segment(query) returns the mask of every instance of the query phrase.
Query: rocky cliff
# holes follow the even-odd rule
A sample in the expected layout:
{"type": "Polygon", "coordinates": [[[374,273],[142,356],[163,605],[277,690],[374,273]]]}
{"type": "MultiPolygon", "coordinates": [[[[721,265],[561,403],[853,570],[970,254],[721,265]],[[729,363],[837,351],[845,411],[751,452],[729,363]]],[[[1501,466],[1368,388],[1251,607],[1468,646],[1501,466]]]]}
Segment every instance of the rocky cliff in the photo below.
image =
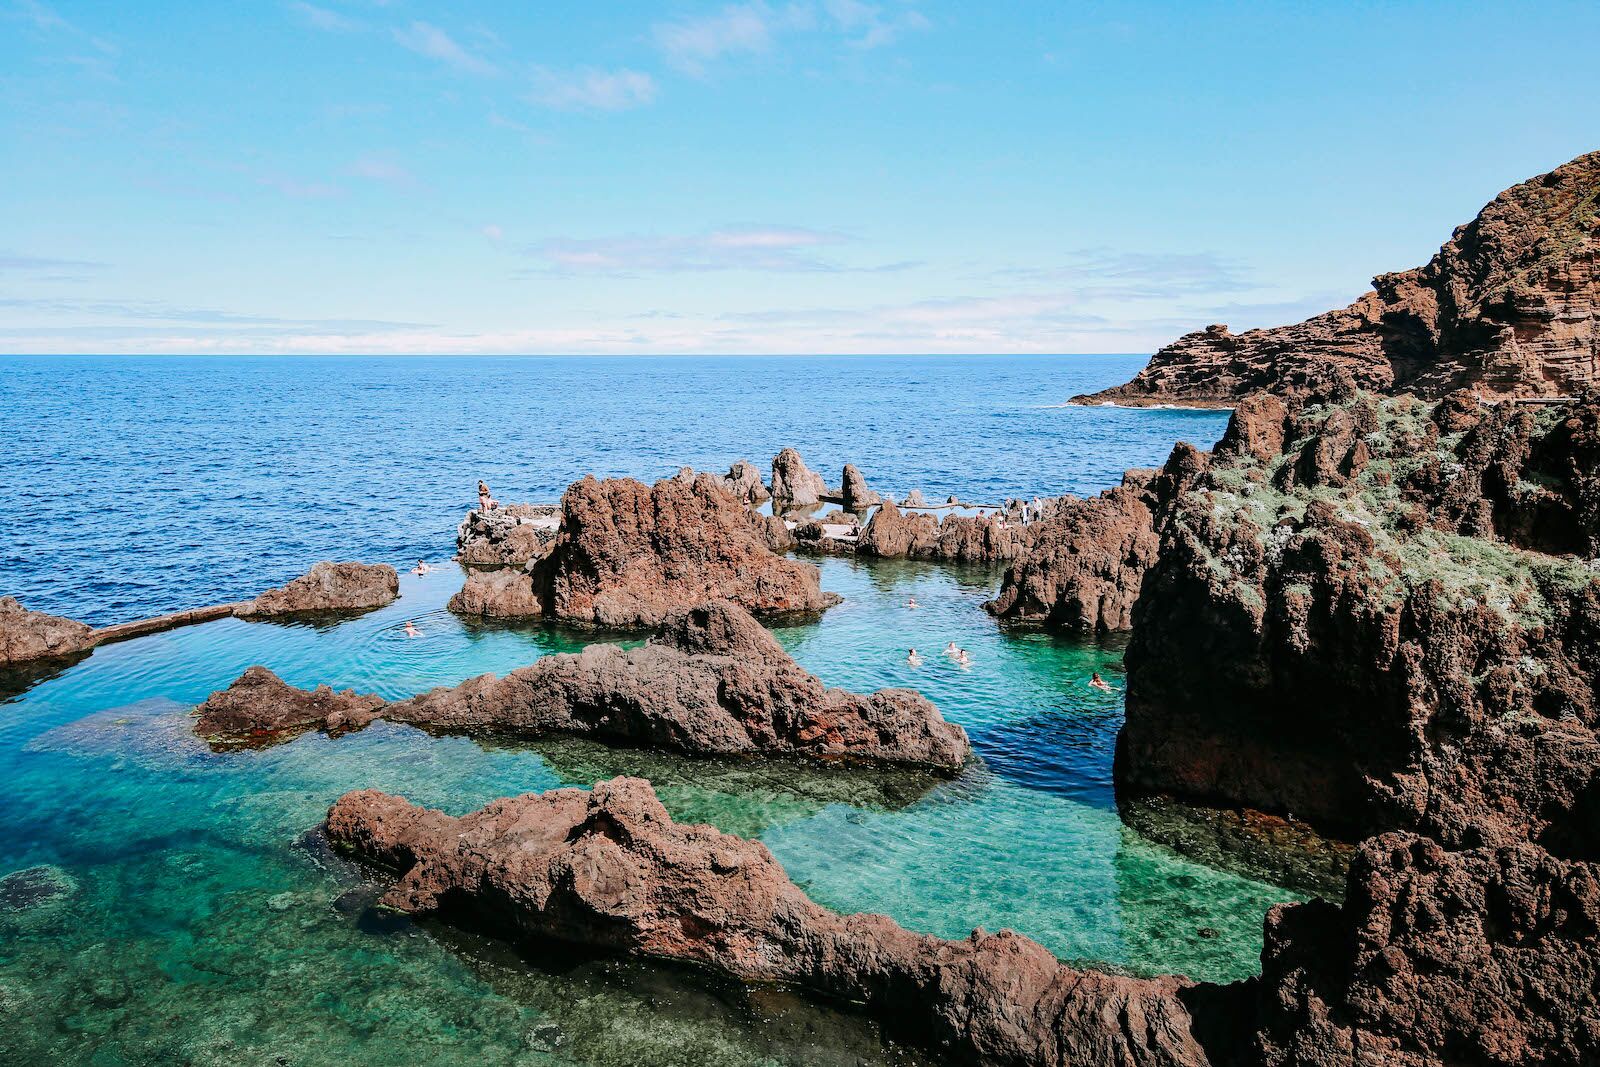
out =
{"type": "Polygon", "coordinates": [[[229,688],[213,694],[200,706],[195,731],[218,749],[272,744],[313,728],[336,734],[364,727],[379,717],[439,732],[520,737],[563,735],[590,737],[605,742],[707,755],[778,755],[850,764],[901,764],[947,772],[959,771],[971,753],[963,729],[944,720],[934,705],[910,689],[886,689],[865,695],[828,687],[793,661],[767,630],[736,604],[716,601],[676,615],[642,649],[596,644],[576,654],[549,655],[502,677],[488,674],[395,703],[323,686],[311,693],[288,686],[264,667],[251,667],[229,688]]]}
{"type": "Polygon", "coordinates": [[[817,567],[779,557],[769,548],[770,534],[744,504],[726,492],[719,477],[703,474],[686,478],[667,478],[649,487],[631,479],[583,479],[570,486],[562,498],[560,529],[548,551],[527,569],[474,572],[449,606],[461,613],[505,617],[541,615],[568,623],[618,629],[654,627],[671,614],[710,599],[726,599],[762,615],[818,614],[838,600],[820,590],[817,567]]]}
{"type": "Polygon", "coordinates": [[[465,566],[491,566],[524,565],[542,556],[554,541],[558,529],[560,509],[543,505],[505,504],[489,509],[477,508],[467,513],[457,529],[457,559],[465,566]]]}
{"type": "Polygon", "coordinates": [[[1295,397],[1326,390],[1335,381],[1378,392],[1411,392],[1434,399],[1464,387],[1488,396],[1567,396],[1600,381],[1600,152],[1593,152],[1499,194],[1475,219],[1457,230],[1426,266],[1376,277],[1373,289],[1352,304],[1294,325],[1235,334],[1219,324],[1187,335],[1156,353],[1147,367],[1128,384],[1072,399],[1081,403],[1228,405],[1255,391],[1295,397]]]}
{"type": "Polygon", "coordinates": [[[1561,855],[1600,858],[1600,701],[1600,570],[1596,564],[1596,435],[1600,396],[1573,404],[1481,406],[1459,393],[1438,404],[1367,396],[1292,412],[1268,396],[1241,405],[1213,460],[1162,510],[1161,549],[1140,587],[1128,651],[1127,719],[1118,744],[1116,775],[1120,788],[1173,793],[1293,815],[1352,838],[1396,828],[1426,834],[1453,848],[1535,840],[1561,855]]]}

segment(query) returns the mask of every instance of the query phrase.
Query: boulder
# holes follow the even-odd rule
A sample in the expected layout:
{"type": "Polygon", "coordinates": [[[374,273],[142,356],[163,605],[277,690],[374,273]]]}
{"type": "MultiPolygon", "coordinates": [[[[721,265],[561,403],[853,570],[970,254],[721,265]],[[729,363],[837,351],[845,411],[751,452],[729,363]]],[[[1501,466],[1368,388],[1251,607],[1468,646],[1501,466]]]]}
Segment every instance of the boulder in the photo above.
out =
{"type": "Polygon", "coordinates": [[[780,514],[791,510],[812,507],[820,503],[828,491],[821,475],[809,469],[798,452],[791,448],[785,448],[773,459],[771,491],[774,512],[780,514]]]}
{"type": "Polygon", "coordinates": [[[882,503],[882,497],[876,492],[870,489],[863,475],[853,464],[846,464],[843,469],[842,478],[841,500],[844,511],[860,516],[864,515],[868,509],[882,503]]]}
{"type": "Polygon", "coordinates": [[[893,503],[885,503],[878,508],[862,531],[859,548],[861,554],[882,558],[928,558],[936,551],[938,543],[938,522],[933,516],[926,513],[901,512],[893,503]]]}
{"type": "Polygon", "coordinates": [[[356,562],[323,562],[316,564],[305,574],[280,587],[269,590],[235,608],[234,614],[246,618],[266,618],[327,613],[362,612],[385,606],[398,596],[398,576],[394,568],[385,564],[369,565],[356,562]]]}
{"type": "Polygon", "coordinates": [[[953,941],[911,933],[881,915],[838,915],[809,901],[764,846],[704,826],[676,824],[643,779],[619,778],[598,783],[593,790],[563,789],[500,800],[458,819],[374,790],[346,793],[330,809],[325,832],[333,845],[399,873],[380,903],[411,914],[487,924],[524,945],[555,942],[712,968],[743,981],[787,983],[832,999],[860,1003],[905,1038],[955,1062],[1018,1065],[1107,1064],[1194,1067],[1207,1063],[1180,995],[1188,985],[1183,979],[1117,977],[1062,965],[1039,944],[1008,931],[953,941]]]}
{"type": "Polygon", "coordinates": [[[492,509],[474,509],[467,514],[458,527],[456,560],[468,566],[524,565],[542,556],[554,541],[559,525],[560,511],[558,507],[524,504],[504,504],[492,509]]]}
{"type": "Polygon", "coordinates": [[[749,507],[755,507],[769,499],[771,495],[763,483],[759,470],[752,464],[744,460],[739,460],[734,463],[727,474],[722,477],[723,488],[732,496],[749,507]]]}
{"type": "Polygon", "coordinates": [[[1500,194],[1469,224],[1459,228],[1426,266],[1374,278],[1374,288],[1351,305],[1293,325],[1234,334],[1220,324],[1187,335],[1157,352],[1145,369],[1127,384],[1072,399],[1079,403],[1228,405],[1259,391],[1297,399],[1352,388],[1437,398],[1464,387],[1488,396],[1572,396],[1600,380],[1600,206],[1593,191],[1600,185],[1600,152],[1592,152],[1500,194]]]}
{"type": "Polygon", "coordinates": [[[84,655],[94,643],[94,630],[87,624],[42,612],[26,610],[13,596],[0,597],[0,668],[72,659],[84,655]]]}
{"type": "Polygon", "coordinates": [[[728,599],[762,616],[816,615],[839,600],[820,590],[820,572],[813,566],[777,556],[771,547],[776,533],[724,490],[716,476],[701,474],[691,478],[668,478],[651,487],[630,479],[598,480],[590,476],[571,485],[563,497],[560,531],[549,551],[533,563],[528,573],[497,571],[469,583],[450,605],[462,613],[511,617],[541,615],[571,624],[616,629],[648,629],[674,613],[710,599],[728,599]]]}
{"type": "Polygon", "coordinates": [[[760,624],[735,604],[715,601],[672,617],[644,648],[596,644],[578,653],[546,656],[501,678],[488,674],[395,703],[323,687],[311,693],[289,687],[258,666],[202,704],[196,730],[218,747],[281,740],[310,728],[335,733],[362,727],[379,717],[440,732],[521,737],[556,735],[584,736],[607,742],[706,755],[779,755],[851,764],[902,764],[949,773],[959,770],[971,752],[961,727],[945,722],[932,704],[910,689],[885,689],[866,696],[828,687],[796,664],[760,624]]]}

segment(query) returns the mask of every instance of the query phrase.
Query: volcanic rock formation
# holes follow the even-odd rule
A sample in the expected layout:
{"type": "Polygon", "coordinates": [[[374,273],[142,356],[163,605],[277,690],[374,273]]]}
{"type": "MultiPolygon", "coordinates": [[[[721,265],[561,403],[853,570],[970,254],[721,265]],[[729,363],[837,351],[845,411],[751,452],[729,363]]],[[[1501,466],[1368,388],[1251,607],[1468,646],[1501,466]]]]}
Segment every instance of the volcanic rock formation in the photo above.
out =
{"type": "Polygon", "coordinates": [[[598,480],[589,476],[571,485],[562,498],[560,531],[550,549],[526,571],[484,571],[469,575],[465,588],[449,604],[460,613],[507,617],[542,615],[573,624],[619,629],[651,628],[673,613],[709,599],[728,599],[761,616],[814,615],[839,602],[835,595],[822,593],[818,568],[777,556],[769,546],[771,538],[748,509],[724,491],[717,476],[701,474],[689,479],[669,477],[650,487],[631,479],[598,480]]]}
{"type": "Polygon", "coordinates": [[[1399,828],[1429,835],[1452,849],[1536,840],[1560,855],[1600,859],[1600,567],[1595,562],[1597,396],[1572,404],[1482,406],[1460,394],[1438,404],[1361,396],[1344,404],[1310,406],[1295,415],[1269,397],[1242,405],[1211,463],[1160,511],[1161,548],[1133,606],[1125,724],[1118,743],[1116,778],[1122,789],[1161,791],[1288,814],[1352,837],[1399,828]]]}
{"type": "Polygon", "coordinates": [[[503,504],[491,509],[478,508],[468,512],[457,529],[457,558],[464,566],[524,565],[542,556],[554,541],[558,528],[560,508],[527,504],[503,504]]]}
{"type": "Polygon", "coordinates": [[[880,558],[906,558],[955,563],[989,564],[1013,560],[1029,551],[1042,527],[1006,521],[998,515],[972,516],[949,515],[941,521],[924,512],[903,512],[892,503],[886,502],[877,508],[861,534],[857,550],[860,554],[880,558]]]}
{"type": "Polygon", "coordinates": [[[842,474],[841,505],[845,511],[860,516],[865,515],[868,509],[881,503],[883,497],[869,487],[864,476],[854,464],[845,464],[842,474]]]}
{"type": "Polygon", "coordinates": [[[1080,403],[1228,405],[1253,392],[1267,391],[1290,397],[1325,391],[1337,381],[1379,392],[1410,392],[1433,399],[1465,386],[1487,396],[1568,396],[1600,381],[1600,152],[1593,152],[1499,194],[1473,221],[1460,228],[1425,267],[1376,277],[1373,290],[1349,306],[1293,325],[1235,335],[1222,325],[1189,334],[1156,353],[1147,367],[1128,384],[1072,399],[1080,403]]]}
{"type": "Polygon", "coordinates": [[[778,515],[791,510],[812,507],[819,503],[828,490],[821,475],[809,469],[798,452],[792,448],[785,448],[773,460],[772,469],[771,494],[774,512],[778,515]]]}
{"type": "Polygon", "coordinates": [[[884,689],[867,696],[829,687],[797,665],[767,631],[738,605],[716,601],[672,617],[645,647],[629,649],[597,643],[578,653],[546,656],[501,678],[488,674],[395,703],[323,687],[311,693],[288,687],[264,667],[252,667],[228,689],[213,694],[200,708],[196,731],[217,747],[272,743],[314,728],[334,733],[361,728],[379,717],[439,732],[529,737],[550,734],[587,736],[603,741],[706,755],[780,755],[846,763],[896,763],[954,773],[971,752],[962,728],[944,721],[935,706],[910,689],[884,689]]]}
{"type": "Polygon", "coordinates": [[[331,808],[325,830],[333,844],[400,873],[381,903],[406,912],[485,922],[523,942],[555,941],[711,967],[746,981],[791,983],[827,996],[861,1003],[915,1041],[962,1062],[1014,1065],[1116,1064],[1185,1067],[1207,1063],[1179,994],[1188,985],[1183,979],[1122,977],[1064,967],[1041,945],[1011,932],[982,933],[954,942],[908,932],[881,915],[838,915],[809,901],[764,846],[701,825],[676,825],[642,779],[620,778],[598,783],[592,791],[563,789],[500,800],[458,819],[373,790],[345,793],[331,808]]]}
{"type": "Polygon", "coordinates": [[[235,606],[234,613],[243,618],[266,618],[324,613],[369,611],[386,605],[398,597],[398,576],[395,569],[385,564],[369,565],[356,562],[323,562],[316,564],[305,574],[280,587],[268,590],[251,601],[235,606]]]}
{"type": "Polygon", "coordinates": [[[770,499],[770,494],[763,483],[759,470],[752,464],[745,460],[739,460],[734,463],[727,474],[721,478],[723,488],[737,500],[752,508],[770,499]]]}
{"type": "Polygon", "coordinates": [[[13,596],[0,597],[0,668],[74,658],[86,652],[94,643],[93,630],[87,624],[42,612],[26,610],[13,596]]]}

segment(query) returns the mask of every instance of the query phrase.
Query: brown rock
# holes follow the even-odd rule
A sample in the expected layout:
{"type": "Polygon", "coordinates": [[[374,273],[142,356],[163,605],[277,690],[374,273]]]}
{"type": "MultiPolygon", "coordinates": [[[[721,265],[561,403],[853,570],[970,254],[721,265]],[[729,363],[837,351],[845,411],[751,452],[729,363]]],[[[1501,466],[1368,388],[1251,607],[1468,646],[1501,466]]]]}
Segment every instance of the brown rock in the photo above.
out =
{"type": "Polygon", "coordinates": [[[861,472],[852,464],[847,464],[843,467],[841,498],[844,511],[861,516],[865,515],[868,509],[881,503],[882,496],[870,488],[861,472]]]}
{"type": "Polygon", "coordinates": [[[770,494],[763,483],[759,470],[752,464],[744,460],[739,460],[733,464],[728,473],[722,479],[723,488],[733,497],[748,506],[754,507],[770,499],[770,494]]]}
{"type": "Polygon", "coordinates": [[[548,553],[534,563],[528,576],[499,571],[472,582],[451,603],[453,611],[507,617],[542,614],[572,624],[621,629],[651,628],[673,613],[709,599],[729,599],[758,614],[775,616],[817,614],[838,601],[819,589],[820,574],[814,566],[778,557],[769,546],[774,534],[722,488],[716,476],[701,474],[690,479],[670,478],[649,487],[631,479],[597,480],[590,476],[571,485],[563,497],[560,533],[548,553]]]}
{"type": "Polygon", "coordinates": [[[502,678],[488,674],[385,706],[375,697],[295,691],[257,667],[205,703],[198,731],[208,738],[240,744],[264,735],[279,738],[308,729],[356,729],[379,717],[440,732],[528,737],[556,734],[586,736],[607,742],[709,755],[782,755],[845,763],[896,763],[954,772],[971,753],[963,730],[943,720],[934,706],[912,690],[886,689],[866,696],[828,687],[793,661],[770,634],[737,605],[719,601],[670,618],[643,649],[593,644],[579,653],[547,656],[502,678]]]}
{"type": "Polygon", "coordinates": [[[874,513],[861,534],[859,547],[861,554],[883,558],[925,558],[935,552],[938,541],[938,524],[934,517],[924,512],[902,512],[892,503],[884,503],[874,513]]]}
{"type": "Polygon", "coordinates": [[[529,571],[521,567],[505,567],[494,569],[475,568],[467,570],[462,588],[448,602],[447,609],[460,615],[508,619],[537,617],[544,613],[544,602],[529,571]]]}
{"type": "Polygon", "coordinates": [[[85,653],[94,643],[93,630],[87,624],[41,612],[26,610],[13,596],[0,597],[0,668],[57,660],[71,659],[85,653]]]}
{"type": "Polygon", "coordinates": [[[1331,393],[1340,384],[1381,392],[1408,392],[1435,398],[1466,387],[1488,396],[1570,396],[1600,380],[1600,205],[1600,152],[1592,152],[1500,194],[1470,223],[1458,230],[1425,267],[1376,277],[1373,290],[1348,307],[1293,325],[1235,335],[1220,325],[1187,335],[1155,354],[1146,368],[1128,384],[1073,399],[1081,403],[1230,405],[1243,396],[1264,391],[1292,398],[1331,393]]]}
{"type": "Polygon", "coordinates": [[[860,554],[881,558],[912,558],[951,563],[990,564],[1010,561],[1026,553],[1038,537],[1039,526],[1008,522],[998,515],[974,516],[948,516],[941,522],[925,512],[902,512],[892,503],[886,502],[876,510],[860,536],[858,550],[860,554]]]}
{"type": "Polygon", "coordinates": [[[270,590],[236,608],[235,615],[248,618],[263,618],[323,613],[369,611],[386,605],[398,597],[398,574],[387,564],[369,565],[353,562],[323,562],[314,565],[308,573],[282,586],[270,590]]]}
{"type": "Polygon", "coordinates": [[[320,729],[332,735],[363,728],[379,716],[384,705],[383,699],[346,690],[336,692],[324,684],[309,692],[287,685],[265,666],[250,666],[229,688],[214,693],[199,706],[195,732],[219,749],[239,747],[261,747],[289,740],[308,729],[320,729]]]}
{"type": "Polygon", "coordinates": [[[475,566],[524,565],[542,556],[554,541],[559,525],[560,508],[526,504],[505,504],[492,509],[475,509],[467,513],[457,530],[457,559],[465,565],[475,566]]]}
{"type": "Polygon", "coordinates": [[[524,942],[555,941],[706,966],[746,981],[789,983],[825,996],[858,1002],[902,1031],[907,1038],[960,1062],[1019,1065],[1105,1064],[1180,1067],[1207,1063],[1181,999],[1183,980],[1118,977],[1064,966],[1039,945],[1010,931],[953,942],[911,933],[880,915],[841,916],[815,905],[793,884],[765,847],[703,826],[676,825],[643,779],[617,778],[586,790],[564,789],[500,800],[459,819],[374,791],[347,793],[331,808],[325,832],[336,845],[399,871],[400,879],[382,898],[383,904],[418,915],[472,916],[524,942]]]}
{"type": "Polygon", "coordinates": [[[786,447],[773,459],[771,490],[774,513],[781,514],[791,510],[811,507],[820,503],[827,490],[822,476],[808,469],[798,451],[786,447]]]}
{"type": "Polygon", "coordinates": [[[1431,841],[1402,833],[1367,840],[1356,855],[1342,908],[1321,901],[1276,907],[1268,918],[1259,995],[1257,1033],[1243,1061],[1271,1067],[1324,1067],[1367,1062],[1409,1067],[1593,1063],[1600,1055],[1600,871],[1593,864],[1563,862],[1528,844],[1450,854],[1431,841]]]}

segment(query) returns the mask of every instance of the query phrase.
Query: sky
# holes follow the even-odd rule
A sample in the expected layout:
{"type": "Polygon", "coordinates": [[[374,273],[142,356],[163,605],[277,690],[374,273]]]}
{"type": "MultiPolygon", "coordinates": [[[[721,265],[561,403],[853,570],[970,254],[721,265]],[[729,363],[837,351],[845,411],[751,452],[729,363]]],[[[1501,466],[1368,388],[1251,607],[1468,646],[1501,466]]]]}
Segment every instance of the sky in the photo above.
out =
{"type": "Polygon", "coordinates": [[[1291,322],[1356,298],[1376,273],[1419,265],[1499,190],[1600,146],[1600,6],[1592,3],[1114,3],[815,0],[698,3],[303,0],[214,3],[0,0],[0,353],[997,353],[1146,352],[1215,321],[1240,329],[1291,322]]]}

